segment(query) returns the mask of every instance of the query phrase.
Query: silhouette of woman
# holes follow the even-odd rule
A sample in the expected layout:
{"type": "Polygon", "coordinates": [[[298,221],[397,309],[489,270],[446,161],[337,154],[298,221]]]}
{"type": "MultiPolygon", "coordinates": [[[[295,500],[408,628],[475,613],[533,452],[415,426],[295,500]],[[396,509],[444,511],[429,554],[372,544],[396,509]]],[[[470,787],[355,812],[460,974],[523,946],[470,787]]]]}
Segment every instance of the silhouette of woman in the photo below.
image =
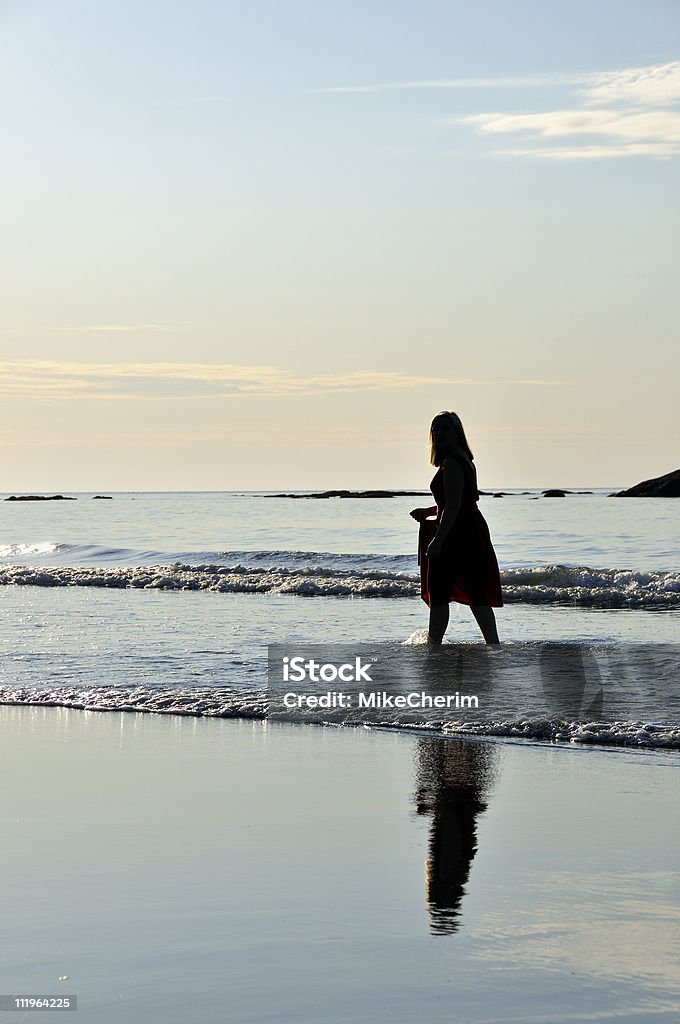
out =
{"type": "Polygon", "coordinates": [[[429,486],[437,505],[412,510],[410,515],[420,523],[418,559],[421,570],[421,597],[430,608],[429,625],[429,641],[433,644],[441,644],[449,620],[449,603],[453,601],[469,605],[487,644],[499,643],[493,607],[502,607],[503,602],[498,565],[486,522],[477,505],[479,496],[475,466],[460,418],[453,412],[441,412],[433,419],[430,430],[430,463],[439,468],[429,486]]]}

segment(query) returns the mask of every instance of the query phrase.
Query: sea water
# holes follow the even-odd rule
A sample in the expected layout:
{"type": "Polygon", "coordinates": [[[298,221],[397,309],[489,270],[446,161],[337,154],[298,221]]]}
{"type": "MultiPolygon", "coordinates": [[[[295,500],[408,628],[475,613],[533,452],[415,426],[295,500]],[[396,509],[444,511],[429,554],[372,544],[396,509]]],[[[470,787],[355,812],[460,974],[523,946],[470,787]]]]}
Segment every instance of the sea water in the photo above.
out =
{"type": "MultiPolygon", "coordinates": [[[[253,717],[266,715],[267,645],[277,643],[377,643],[394,647],[424,639],[428,610],[419,597],[416,523],[407,515],[413,506],[430,504],[429,494],[376,499],[272,497],[265,492],[114,493],[108,501],[77,493],[74,501],[0,502],[0,593],[2,600],[0,702],[60,704],[79,707],[145,709],[156,712],[253,717]]],[[[479,499],[499,558],[506,606],[496,614],[505,647],[542,642],[582,645],[659,645],[669,653],[679,640],[680,576],[676,558],[680,505],[672,499],[617,499],[608,496],[612,489],[545,499],[538,491],[516,491],[479,499]]],[[[483,724],[486,733],[526,738],[671,746],[680,745],[675,708],[637,702],[627,716],[587,723],[529,718],[521,707],[514,721],[491,719],[483,724]]],[[[454,604],[447,637],[454,644],[477,644],[481,639],[468,609],[454,604]]],[[[401,726],[381,719],[369,724],[401,726]]]]}

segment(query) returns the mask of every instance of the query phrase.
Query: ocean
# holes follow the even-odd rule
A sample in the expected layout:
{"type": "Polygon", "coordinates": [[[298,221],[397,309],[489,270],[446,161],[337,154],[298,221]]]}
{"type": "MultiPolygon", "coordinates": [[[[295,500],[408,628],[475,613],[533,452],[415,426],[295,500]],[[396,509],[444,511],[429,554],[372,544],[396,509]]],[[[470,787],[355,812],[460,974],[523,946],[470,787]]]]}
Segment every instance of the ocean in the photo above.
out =
{"type": "MultiPolygon", "coordinates": [[[[259,719],[267,714],[267,647],[272,644],[374,644],[391,653],[423,641],[428,611],[419,597],[416,524],[407,514],[413,506],[432,503],[425,490],[422,497],[323,499],[268,496],[267,492],[113,493],[110,500],[95,500],[92,493],[73,494],[75,501],[0,503],[0,579],[2,600],[0,702],[259,719]]],[[[680,718],[672,687],[680,610],[680,572],[677,567],[680,504],[672,499],[614,499],[609,488],[545,499],[540,491],[519,489],[479,500],[499,559],[506,605],[496,613],[503,650],[530,654],[535,645],[558,643],[561,650],[618,653],[620,663],[633,666],[619,688],[615,671],[606,681],[611,700],[586,715],[538,714],[523,702],[499,716],[497,707],[475,721],[433,719],[416,723],[419,729],[500,736],[514,742],[549,742],[680,748],[680,718]]],[[[453,606],[447,640],[462,650],[482,641],[467,607],[453,606]]],[[[376,717],[363,725],[408,729],[415,726],[407,717],[376,717]]]]}

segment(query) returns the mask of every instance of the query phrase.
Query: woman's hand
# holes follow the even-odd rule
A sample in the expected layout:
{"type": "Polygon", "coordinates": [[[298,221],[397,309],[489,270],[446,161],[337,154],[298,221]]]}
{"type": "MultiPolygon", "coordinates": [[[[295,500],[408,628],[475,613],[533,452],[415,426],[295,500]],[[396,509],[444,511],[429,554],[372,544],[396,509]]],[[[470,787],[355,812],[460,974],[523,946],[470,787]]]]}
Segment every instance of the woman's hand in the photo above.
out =
{"type": "Polygon", "coordinates": [[[431,515],[431,508],[416,508],[409,513],[411,517],[418,522],[422,522],[426,519],[431,515]]]}

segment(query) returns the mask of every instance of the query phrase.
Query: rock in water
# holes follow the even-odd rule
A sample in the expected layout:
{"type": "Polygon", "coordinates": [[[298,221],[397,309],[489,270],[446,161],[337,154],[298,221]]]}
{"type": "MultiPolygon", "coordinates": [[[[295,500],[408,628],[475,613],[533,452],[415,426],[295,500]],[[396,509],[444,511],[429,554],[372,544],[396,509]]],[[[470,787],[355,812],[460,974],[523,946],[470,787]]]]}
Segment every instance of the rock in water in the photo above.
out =
{"type": "Polygon", "coordinates": [[[565,497],[567,493],[572,493],[559,489],[550,489],[542,492],[543,497],[565,497]]]}
{"type": "Polygon", "coordinates": [[[428,492],[421,490],[398,490],[394,491],[382,490],[353,491],[347,490],[330,490],[325,492],[307,493],[287,493],[267,494],[262,497],[269,498],[316,499],[341,498],[391,498],[397,496],[416,496],[421,497],[428,492]]]}
{"type": "Polygon", "coordinates": [[[50,496],[38,495],[13,495],[4,499],[6,501],[51,501],[62,500],[64,501],[77,500],[76,498],[59,494],[50,496]]]}
{"type": "Polygon", "coordinates": [[[680,497],[680,470],[676,470],[662,476],[643,481],[628,489],[613,493],[609,496],[624,497],[680,497]]]}

